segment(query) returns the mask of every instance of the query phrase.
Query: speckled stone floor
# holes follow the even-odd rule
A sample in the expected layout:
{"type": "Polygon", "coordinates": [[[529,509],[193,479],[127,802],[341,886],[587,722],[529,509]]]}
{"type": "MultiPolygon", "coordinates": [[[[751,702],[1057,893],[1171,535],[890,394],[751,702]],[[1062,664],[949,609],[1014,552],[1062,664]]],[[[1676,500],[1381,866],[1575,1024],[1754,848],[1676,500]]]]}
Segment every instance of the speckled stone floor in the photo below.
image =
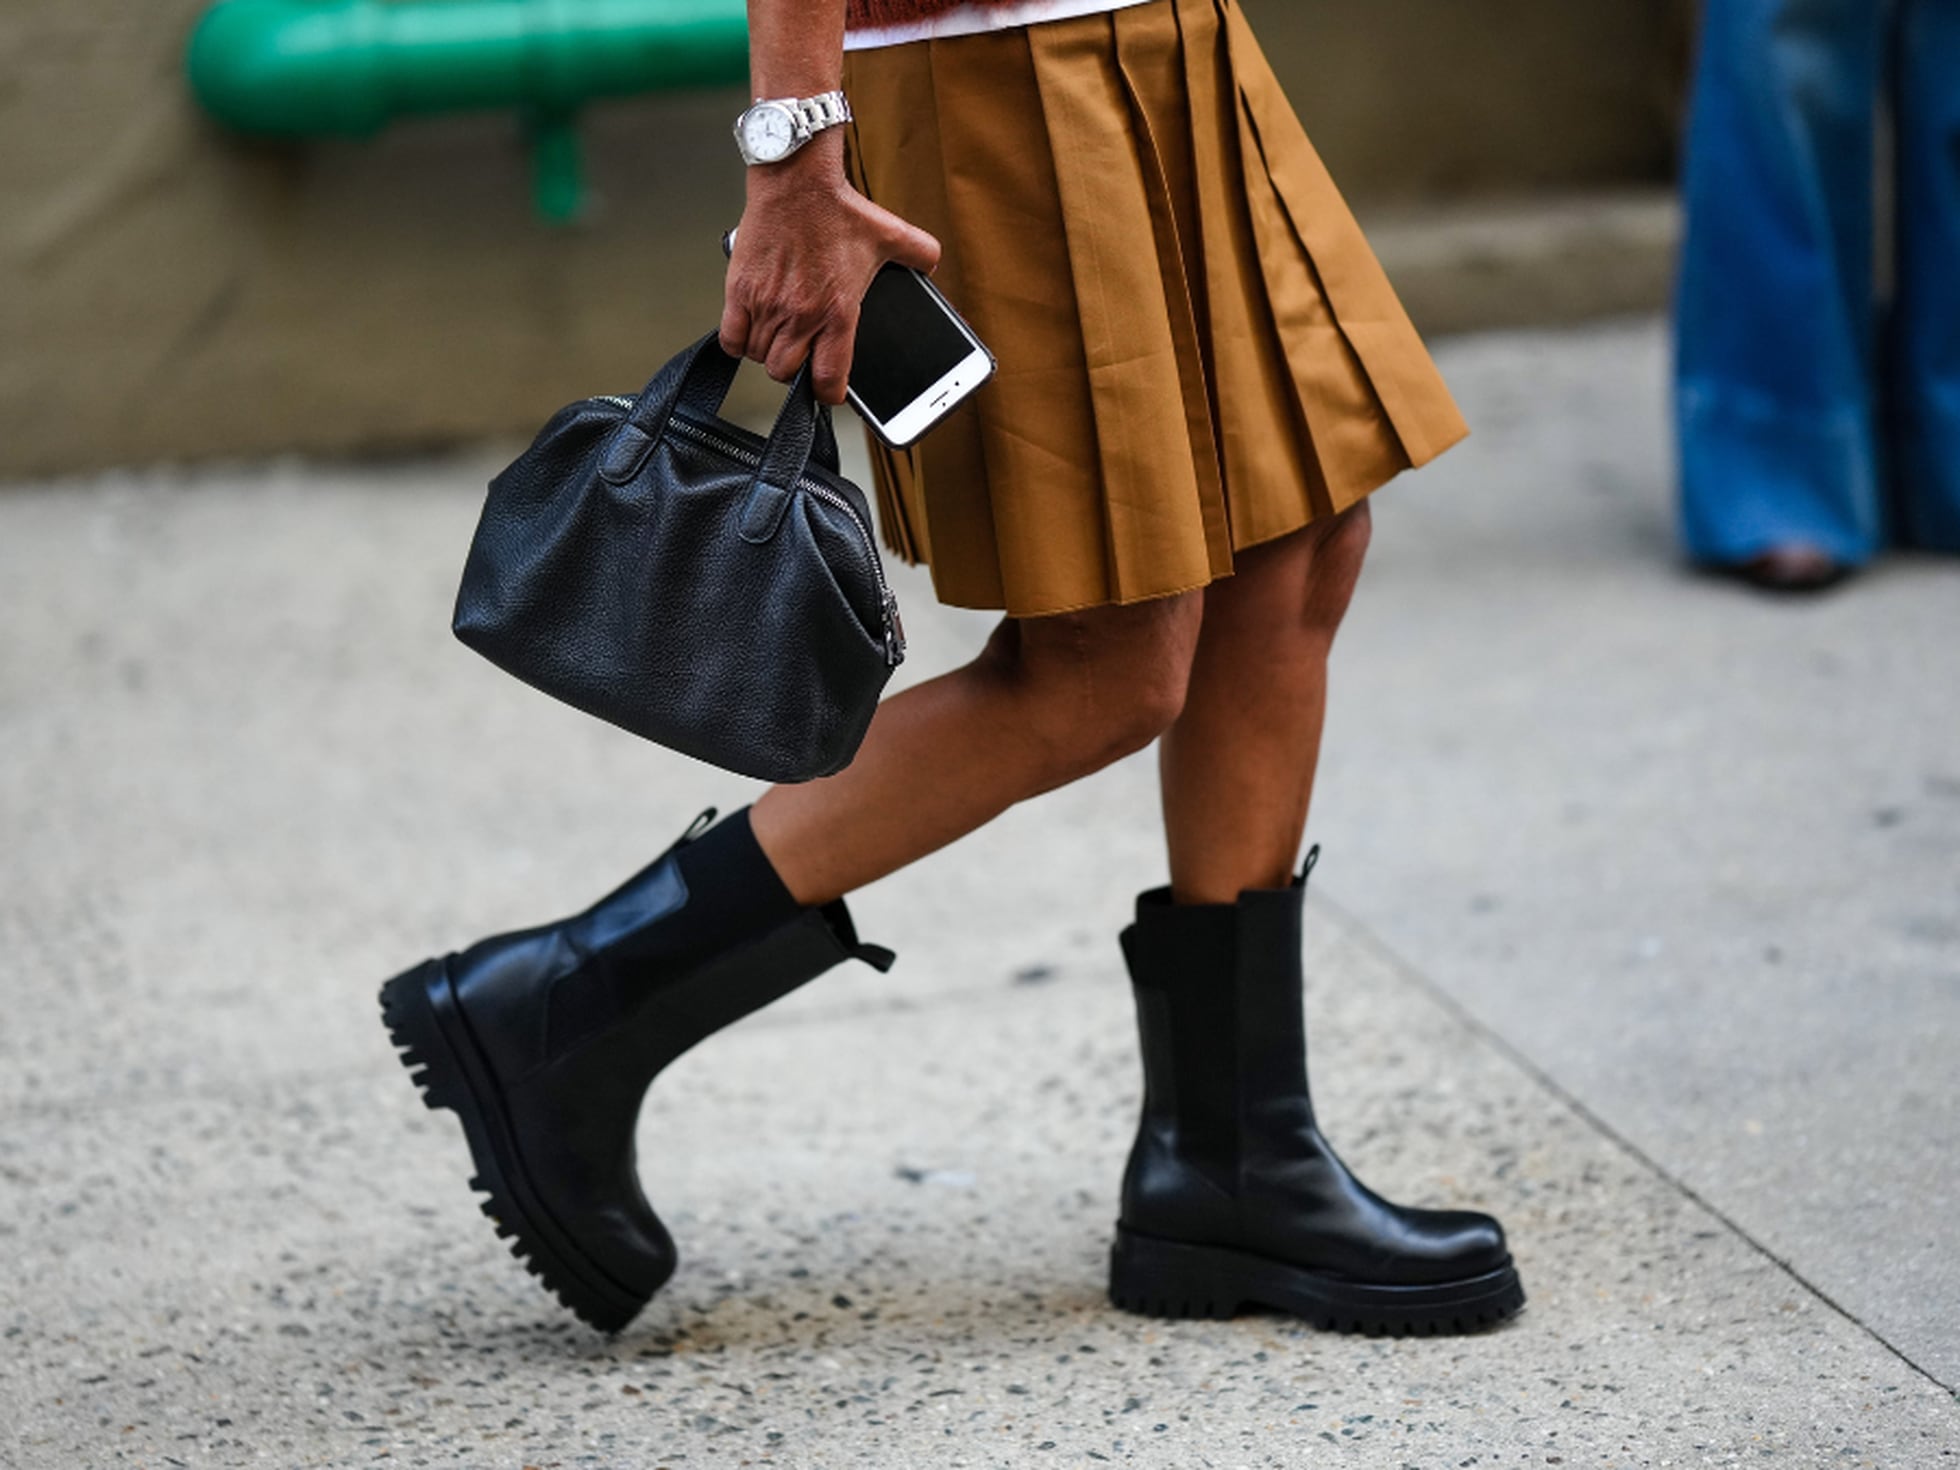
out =
{"type": "MultiPolygon", "coordinates": [[[[1276,1317],[1165,1325],[1112,1312],[1101,1279],[1138,1080],[1128,999],[1112,937],[1135,890],[1161,880],[1147,758],[1026,809],[856,903],[863,932],[901,951],[893,974],[841,970],[683,1060],[656,1087],[641,1129],[647,1180],[685,1254],[678,1277],[628,1332],[608,1341],[572,1323],[501,1248],[474,1208],[454,1120],[420,1109],[371,1011],[375,984],[422,953],[577,906],[672,837],[701,804],[739,802],[747,789],[533,697],[453,647],[441,630],[485,461],[153,475],[0,493],[0,1249],[0,1463],[8,1466],[1013,1467],[1106,1463],[1152,1467],[1960,1465],[1960,1407],[1932,1374],[1737,1228],[1714,1186],[1621,1144],[1578,1075],[1553,1076],[1510,1027],[1471,1020],[1446,981],[1399,959],[1400,935],[1358,915],[1334,861],[1309,913],[1310,1010],[1319,1100],[1331,1134],[1372,1183],[1411,1199],[1489,1206],[1509,1225],[1532,1301],[1515,1322],[1478,1338],[1391,1342],[1326,1335],[1276,1317]]],[[[1644,331],[1465,344],[1452,365],[1469,398],[1525,363],[1553,363],[1590,394],[1653,339],[1644,331]]],[[[987,621],[934,608],[918,575],[901,579],[921,675],[964,656],[987,621]]],[[[1337,723],[1331,771],[1361,764],[1361,733],[1337,723]]],[[[1427,841],[1419,813],[1386,804],[1412,846],[1427,841]]],[[[1928,1155],[1926,1190],[1951,1188],[1951,1157],[1928,1155]]]]}

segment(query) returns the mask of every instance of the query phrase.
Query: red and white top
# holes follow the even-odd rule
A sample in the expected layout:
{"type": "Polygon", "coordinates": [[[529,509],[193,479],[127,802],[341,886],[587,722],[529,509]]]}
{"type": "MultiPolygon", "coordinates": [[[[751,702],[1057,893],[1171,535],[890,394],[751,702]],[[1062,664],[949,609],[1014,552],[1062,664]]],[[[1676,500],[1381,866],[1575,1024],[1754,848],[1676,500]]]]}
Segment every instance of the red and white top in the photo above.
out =
{"type": "Polygon", "coordinates": [[[1030,25],[1124,8],[1147,0],[851,0],[845,49],[855,50],[903,44],[915,41],[1030,25]]]}

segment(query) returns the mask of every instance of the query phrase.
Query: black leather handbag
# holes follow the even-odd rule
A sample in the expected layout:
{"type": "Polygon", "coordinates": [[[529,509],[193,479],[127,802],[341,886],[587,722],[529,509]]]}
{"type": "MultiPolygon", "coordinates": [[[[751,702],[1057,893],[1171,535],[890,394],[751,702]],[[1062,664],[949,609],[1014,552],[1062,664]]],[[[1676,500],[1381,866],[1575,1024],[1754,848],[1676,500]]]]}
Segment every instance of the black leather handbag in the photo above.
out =
{"type": "Polygon", "coordinates": [[[886,683],[906,651],[895,599],[884,577],[863,492],[841,476],[829,411],[816,401],[806,368],[794,382],[767,441],[718,417],[738,366],[711,334],[668,363],[636,398],[591,398],[554,415],[528,450],[492,482],[463,576],[453,624],[456,636],[503,669],[548,694],[655,742],[744,775],[784,783],[840,771],[854,757],[886,683]]]}

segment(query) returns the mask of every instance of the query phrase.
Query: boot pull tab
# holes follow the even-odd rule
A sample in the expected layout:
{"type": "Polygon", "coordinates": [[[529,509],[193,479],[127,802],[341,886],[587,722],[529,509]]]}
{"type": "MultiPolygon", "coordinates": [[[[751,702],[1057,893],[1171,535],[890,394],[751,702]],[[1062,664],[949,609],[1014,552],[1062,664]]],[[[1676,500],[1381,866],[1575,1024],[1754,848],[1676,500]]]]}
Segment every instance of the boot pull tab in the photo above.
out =
{"type": "Polygon", "coordinates": [[[895,951],[879,945],[860,942],[850,947],[849,952],[850,957],[866,963],[881,973],[889,972],[897,959],[895,951]]]}
{"type": "Polygon", "coordinates": [[[858,936],[853,918],[845,901],[839,898],[817,910],[828,924],[833,937],[846,958],[859,960],[882,973],[891,970],[897,957],[894,951],[883,946],[864,942],[858,936]]]}
{"type": "Polygon", "coordinates": [[[1305,887],[1318,864],[1321,850],[1320,845],[1316,844],[1310,848],[1305,857],[1295,886],[1305,887]]]}
{"type": "Polygon", "coordinates": [[[718,815],[718,809],[711,806],[701,812],[668,850],[669,854],[698,839],[712,826],[718,815]]]}

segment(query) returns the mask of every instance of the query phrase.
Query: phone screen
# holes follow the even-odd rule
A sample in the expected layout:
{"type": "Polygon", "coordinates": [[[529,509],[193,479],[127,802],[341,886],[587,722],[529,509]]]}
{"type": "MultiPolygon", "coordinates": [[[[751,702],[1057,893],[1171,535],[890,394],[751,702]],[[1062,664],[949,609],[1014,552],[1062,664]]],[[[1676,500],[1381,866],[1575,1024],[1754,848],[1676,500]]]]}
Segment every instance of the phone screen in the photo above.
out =
{"type": "Polygon", "coordinates": [[[963,362],[976,348],[910,270],[888,262],[875,278],[863,304],[849,385],[866,409],[879,420],[889,422],[963,362]]]}

